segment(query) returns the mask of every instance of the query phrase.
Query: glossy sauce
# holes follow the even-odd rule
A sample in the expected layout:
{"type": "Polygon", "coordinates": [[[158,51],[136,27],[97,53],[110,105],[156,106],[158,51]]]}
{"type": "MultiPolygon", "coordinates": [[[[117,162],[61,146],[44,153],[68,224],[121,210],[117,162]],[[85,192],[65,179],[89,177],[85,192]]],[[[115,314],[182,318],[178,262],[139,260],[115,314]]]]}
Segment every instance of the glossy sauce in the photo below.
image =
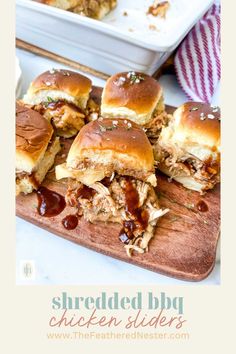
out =
{"type": "Polygon", "coordinates": [[[149,216],[148,212],[139,207],[139,195],[137,189],[133,185],[130,179],[128,177],[126,180],[125,190],[126,208],[126,214],[132,218],[123,222],[123,228],[120,233],[119,238],[123,243],[128,244],[130,240],[134,238],[134,232],[137,228],[141,231],[145,230],[148,224],[149,216]]]}
{"type": "Polygon", "coordinates": [[[64,197],[57,193],[48,189],[45,187],[41,186],[37,191],[38,204],[38,208],[37,208],[39,215],[46,217],[52,217],[57,215],[61,213],[64,209],[66,205],[66,203],[64,197]]]}
{"type": "Polygon", "coordinates": [[[78,224],[78,217],[75,215],[67,215],[62,221],[62,223],[65,229],[70,230],[72,230],[76,228],[78,224]]]}
{"type": "Polygon", "coordinates": [[[196,205],[198,210],[201,212],[207,212],[208,210],[208,206],[205,201],[201,200],[196,204],[198,205],[196,205]]]}
{"type": "Polygon", "coordinates": [[[111,177],[105,177],[101,182],[105,187],[109,187],[111,185],[112,181],[111,182],[111,177]]]}
{"type": "Polygon", "coordinates": [[[79,198],[91,200],[96,192],[95,190],[85,185],[83,185],[77,192],[77,198],[79,198]]]}

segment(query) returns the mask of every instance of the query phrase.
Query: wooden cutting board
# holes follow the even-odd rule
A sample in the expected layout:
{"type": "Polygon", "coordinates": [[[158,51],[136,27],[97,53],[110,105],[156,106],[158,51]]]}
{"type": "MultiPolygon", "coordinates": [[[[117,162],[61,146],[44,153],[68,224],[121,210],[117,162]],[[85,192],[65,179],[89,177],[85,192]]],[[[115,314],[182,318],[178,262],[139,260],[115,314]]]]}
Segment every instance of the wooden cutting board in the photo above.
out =
{"type": "MultiPolygon", "coordinates": [[[[167,177],[158,172],[158,184],[157,191],[162,208],[169,208],[170,212],[160,219],[155,234],[149,245],[149,252],[142,254],[135,253],[131,258],[127,256],[123,245],[118,237],[121,228],[119,224],[109,223],[102,223],[92,224],[81,218],[76,229],[67,231],[62,224],[62,219],[67,215],[75,213],[73,208],[67,206],[59,216],[49,218],[40,216],[37,211],[37,196],[35,192],[28,195],[21,195],[16,198],[16,215],[57,235],[96,251],[159,273],[185,280],[199,281],[207,277],[213,268],[215,262],[217,242],[219,237],[220,225],[220,186],[202,196],[195,192],[186,189],[176,182],[170,182],[167,177]],[[200,212],[197,207],[198,202],[203,200],[208,205],[208,211],[200,212]]],[[[56,181],[53,170],[46,175],[43,185],[65,196],[67,186],[65,181],[56,181]]],[[[73,139],[62,140],[62,150],[56,160],[56,164],[63,163],[73,139]]],[[[94,87],[92,95],[99,103],[101,95],[101,88],[94,87]]],[[[173,111],[174,107],[167,107],[168,113],[173,111]]]]}

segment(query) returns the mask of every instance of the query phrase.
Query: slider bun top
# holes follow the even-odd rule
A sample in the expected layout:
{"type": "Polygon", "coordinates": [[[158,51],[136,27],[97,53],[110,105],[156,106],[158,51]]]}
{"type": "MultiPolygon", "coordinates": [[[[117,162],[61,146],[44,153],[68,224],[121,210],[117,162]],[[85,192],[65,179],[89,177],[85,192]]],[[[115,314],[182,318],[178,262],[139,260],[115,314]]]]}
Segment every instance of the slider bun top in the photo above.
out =
{"type": "Polygon", "coordinates": [[[134,123],[124,119],[101,119],[89,123],[82,128],[75,139],[70,149],[67,159],[66,166],[67,172],[65,173],[59,168],[56,173],[58,179],[70,176],[75,178],[83,183],[88,185],[100,180],[107,176],[111,176],[114,171],[121,175],[128,175],[141,180],[149,182],[155,186],[156,184],[156,178],[154,172],[154,159],[151,145],[142,128],[134,123]]]}
{"type": "Polygon", "coordinates": [[[212,107],[206,103],[194,102],[187,102],[179,107],[173,114],[173,119],[169,126],[163,129],[160,137],[160,141],[170,142],[178,146],[186,151],[202,160],[206,160],[210,157],[217,159],[219,158],[220,148],[220,109],[217,107],[212,107]]]}
{"type": "Polygon", "coordinates": [[[78,73],[69,70],[59,69],[52,69],[45,72],[40,75],[31,83],[26,95],[25,95],[23,99],[25,103],[33,105],[41,104],[39,103],[43,102],[47,102],[48,98],[49,97],[54,100],[62,99],[73,103],[81,109],[85,109],[91,88],[92,84],[90,79],[78,73]]]}
{"type": "Polygon", "coordinates": [[[108,79],[104,88],[102,96],[101,113],[103,117],[125,117],[141,125],[145,125],[152,119],[152,115],[159,102],[163,97],[162,88],[155,79],[148,75],[141,73],[133,72],[133,77],[131,72],[123,72],[112,76],[108,79]],[[141,78],[139,83],[139,79],[135,82],[134,77],[141,78]]]}
{"type": "Polygon", "coordinates": [[[53,129],[50,123],[42,116],[37,112],[17,103],[16,106],[16,170],[25,172],[30,173],[35,170],[43,158],[46,150],[53,134],[53,129]]]}
{"type": "Polygon", "coordinates": [[[34,0],[37,2],[45,4],[56,7],[66,10],[67,10],[78,5],[79,0],[34,0]]]}

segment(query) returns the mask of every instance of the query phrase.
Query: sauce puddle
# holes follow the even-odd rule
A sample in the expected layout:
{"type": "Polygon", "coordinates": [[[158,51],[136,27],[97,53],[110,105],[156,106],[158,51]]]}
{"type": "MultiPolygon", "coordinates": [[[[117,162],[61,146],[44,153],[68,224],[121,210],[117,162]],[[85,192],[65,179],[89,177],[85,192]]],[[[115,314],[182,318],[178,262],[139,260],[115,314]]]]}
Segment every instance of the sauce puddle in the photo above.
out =
{"type": "Polygon", "coordinates": [[[72,230],[76,228],[78,224],[78,217],[75,215],[67,215],[62,221],[62,223],[65,229],[70,230],[72,230]]]}
{"type": "Polygon", "coordinates": [[[38,205],[37,210],[39,214],[40,215],[46,217],[52,217],[57,215],[61,213],[64,209],[66,205],[66,203],[64,197],[57,193],[48,189],[45,187],[41,186],[37,191],[38,205]]]}
{"type": "Polygon", "coordinates": [[[201,200],[196,204],[198,205],[196,205],[198,210],[201,212],[207,212],[208,210],[208,206],[205,201],[201,200]]]}

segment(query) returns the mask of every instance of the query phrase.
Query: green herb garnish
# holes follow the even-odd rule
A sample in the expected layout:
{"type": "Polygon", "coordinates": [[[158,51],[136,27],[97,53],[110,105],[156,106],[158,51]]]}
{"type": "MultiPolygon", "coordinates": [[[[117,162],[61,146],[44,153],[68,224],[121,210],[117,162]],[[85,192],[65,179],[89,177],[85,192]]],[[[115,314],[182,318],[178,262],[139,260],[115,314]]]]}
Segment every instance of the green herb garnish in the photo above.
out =
{"type": "Polygon", "coordinates": [[[130,80],[130,83],[132,84],[141,83],[139,82],[144,81],[144,77],[142,75],[138,74],[137,74],[134,72],[129,72],[127,75],[127,76],[130,80]]]}

